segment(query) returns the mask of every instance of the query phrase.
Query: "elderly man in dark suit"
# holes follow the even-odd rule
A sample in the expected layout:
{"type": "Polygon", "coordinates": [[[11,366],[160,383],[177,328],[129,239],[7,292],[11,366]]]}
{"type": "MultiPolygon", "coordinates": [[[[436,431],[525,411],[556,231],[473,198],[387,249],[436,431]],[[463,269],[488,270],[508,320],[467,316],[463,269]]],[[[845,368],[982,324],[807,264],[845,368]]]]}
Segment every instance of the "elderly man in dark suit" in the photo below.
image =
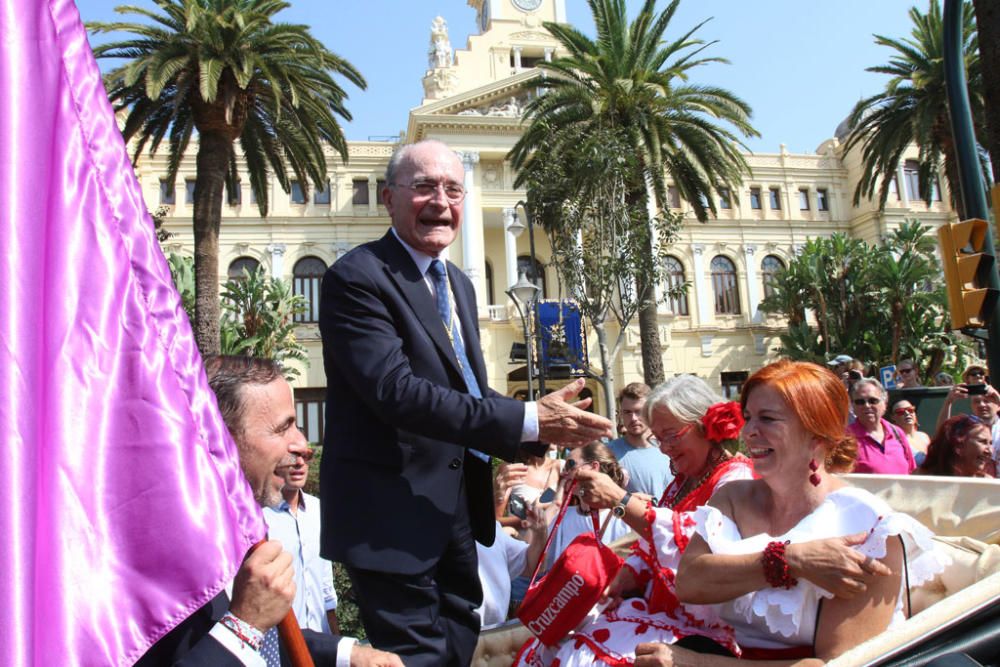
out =
{"type": "Polygon", "coordinates": [[[540,440],[574,447],[610,433],[611,423],[570,402],[583,386],[581,380],[532,404],[506,398],[489,389],[480,344],[474,289],[469,279],[445,257],[461,226],[464,170],[456,154],[441,142],[429,140],[400,148],[389,162],[382,199],[392,219],[392,229],[380,239],[353,249],[330,268],[323,281],[320,320],[328,388],[325,448],[321,469],[323,528],[321,546],[323,556],[346,564],[368,635],[374,646],[398,653],[408,666],[468,665],[480,629],[476,610],[482,595],[478,580],[475,541],[491,546],[494,538],[490,455],[513,461],[522,445],[540,440]]]}

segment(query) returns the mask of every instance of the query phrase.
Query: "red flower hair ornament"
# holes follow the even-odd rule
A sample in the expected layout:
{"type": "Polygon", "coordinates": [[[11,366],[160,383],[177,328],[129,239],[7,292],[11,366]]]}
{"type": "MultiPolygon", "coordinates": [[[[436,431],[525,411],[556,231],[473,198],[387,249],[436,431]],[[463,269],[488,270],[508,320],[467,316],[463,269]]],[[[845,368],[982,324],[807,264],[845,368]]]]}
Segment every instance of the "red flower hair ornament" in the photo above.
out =
{"type": "Polygon", "coordinates": [[[741,430],[745,423],[742,413],[741,405],[737,402],[726,402],[712,405],[706,412],[701,420],[706,438],[715,445],[728,440],[738,439],[741,430]]]}

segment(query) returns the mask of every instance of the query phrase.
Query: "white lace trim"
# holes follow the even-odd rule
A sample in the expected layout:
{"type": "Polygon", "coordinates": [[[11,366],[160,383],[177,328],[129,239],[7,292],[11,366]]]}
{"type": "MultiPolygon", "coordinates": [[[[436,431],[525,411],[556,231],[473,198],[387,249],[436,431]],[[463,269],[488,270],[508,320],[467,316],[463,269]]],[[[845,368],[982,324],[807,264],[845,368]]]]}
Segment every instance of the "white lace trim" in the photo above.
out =
{"type": "MultiPolygon", "coordinates": [[[[789,540],[793,543],[870,531],[870,535],[864,543],[855,547],[860,553],[877,558],[885,557],[887,539],[891,536],[901,535],[905,546],[910,587],[923,583],[942,571],[951,560],[935,548],[931,531],[907,515],[893,512],[885,503],[874,496],[858,489],[847,487],[830,494],[824,503],[787,533],[774,537],[764,534],[743,538],[734,522],[713,507],[702,507],[695,511],[696,530],[715,554],[744,554],[761,552],[768,542],[789,540]]],[[[769,588],[742,596],[732,602],[733,609],[750,625],[757,618],[764,620],[769,630],[786,638],[801,634],[804,629],[811,633],[813,628],[802,628],[803,617],[807,610],[814,610],[820,598],[833,598],[833,594],[801,578],[793,589],[769,588]]]]}
{"type": "MultiPolygon", "coordinates": [[[[655,552],[660,565],[676,571],[682,554],[678,548],[674,536],[674,511],[668,508],[653,508],[656,514],[656,518],[651,527],[651,532],[653,539],[655,552]]],[[[728,483],[739,480],[748,480],[753,478],[752,466],[746,465],[734,465],[722,475],[718,479],[715,490],[728,483]]],[[[685,534],[690,538],[694,533],[693,526],[685,530],[685,534]]],[[[693,518],[693,512],[686,512],[682,515],[693,518]]]]}

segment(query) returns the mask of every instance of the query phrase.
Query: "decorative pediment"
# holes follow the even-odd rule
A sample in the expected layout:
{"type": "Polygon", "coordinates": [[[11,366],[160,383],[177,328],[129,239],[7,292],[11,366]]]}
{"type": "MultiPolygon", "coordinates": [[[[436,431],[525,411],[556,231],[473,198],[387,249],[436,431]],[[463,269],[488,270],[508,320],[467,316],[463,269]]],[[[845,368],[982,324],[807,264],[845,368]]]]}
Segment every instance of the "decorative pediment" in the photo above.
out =
{"type": "Polygon", "coordinates": [[[412,110],[412,114],[423,116],[440,116],[444,115],[463,116],[483,116],[520,118],[525,105],[535,94],[529,83],[540,76],[537,71],[529,71],[458,94],[444,99],[438,100],[412,110]]]}
{"type": "Polygon", "coordinates": [[[408,141],[418,141],[432,128],[446,129],[450,132],[473,129],[477,132],[508,134],[522,132],[521,121],[526,104],[537,94],[532,82],[542,77],[537,70],[530,70],[480,87],[425,104],[410,111],[406,135],[408,141]]]}

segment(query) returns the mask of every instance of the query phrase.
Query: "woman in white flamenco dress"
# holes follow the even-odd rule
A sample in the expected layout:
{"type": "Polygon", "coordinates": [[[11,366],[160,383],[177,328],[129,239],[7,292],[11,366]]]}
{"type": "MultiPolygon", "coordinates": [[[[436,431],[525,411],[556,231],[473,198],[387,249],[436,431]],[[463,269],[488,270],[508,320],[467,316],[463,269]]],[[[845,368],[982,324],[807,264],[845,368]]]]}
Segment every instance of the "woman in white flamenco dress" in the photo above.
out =
{"type": "MultiPolygon", "coordinates": [[[[918,585],[943,571],[949,560],[935,549],[930,531],[907,515],[894,512],[882,501],[828,473],[848,468],[856,454],[856,443],[842,431],[847,418],[847,394],[830,371],[810,363],[780,361],[756,372],[743,387],[742,403],[746,420],[742,436],[760,478],[727,485],[694,515],[696,533],[682,557],[677,574],[677,596],[685,604],[710,604],[732,629],[741,660],[765,661],[769,665],[820,665],[905,619],[907,611],[907,587],[918,585]]],[[[696,664],[709,667],[739,664],[735,656],[695,653],[682,646],[653,642],[636,646],[634,665],[644,667],[696,664]]]]}

